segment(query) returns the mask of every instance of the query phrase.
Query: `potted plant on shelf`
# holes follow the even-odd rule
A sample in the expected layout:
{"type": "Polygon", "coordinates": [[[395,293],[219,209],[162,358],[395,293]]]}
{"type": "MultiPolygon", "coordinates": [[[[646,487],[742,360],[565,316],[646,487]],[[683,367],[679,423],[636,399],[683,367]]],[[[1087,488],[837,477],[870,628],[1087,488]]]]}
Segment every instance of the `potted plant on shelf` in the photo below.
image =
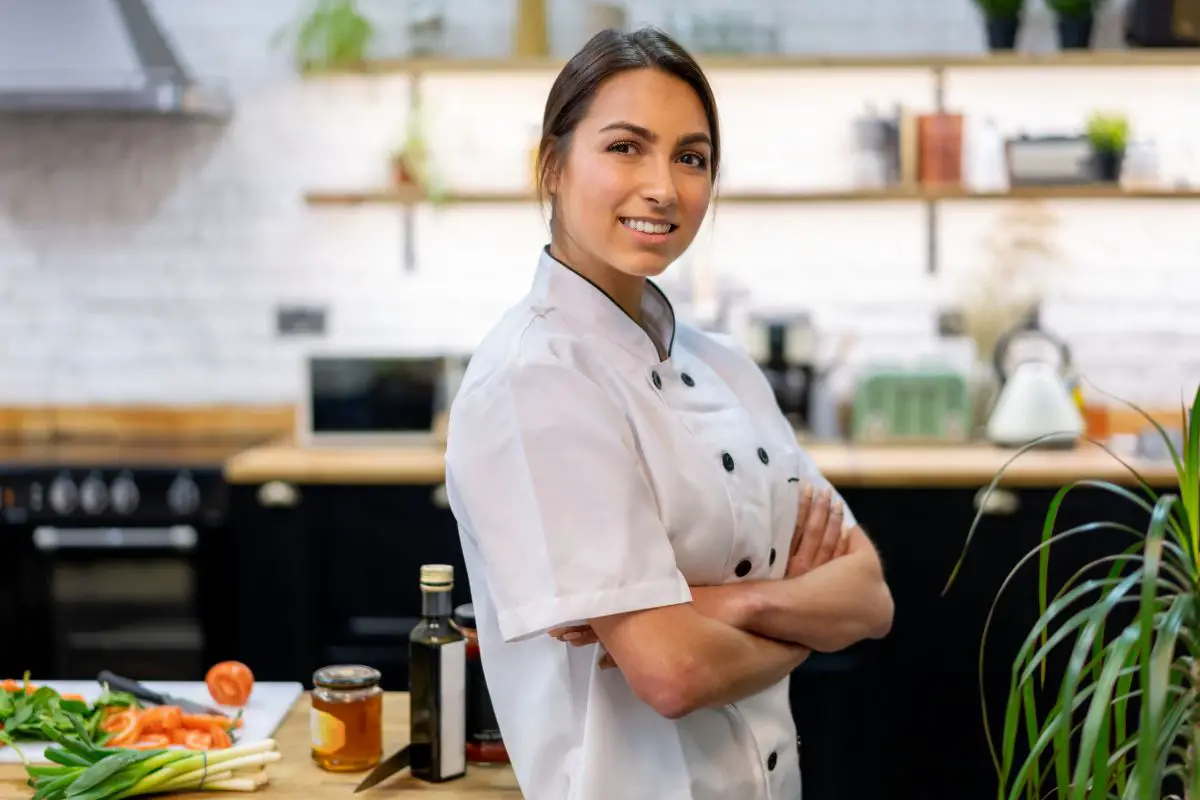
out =
{"type": "Polygon", "coordinates": [[[1088,49],[1090,47],[1096,12],[1102,4],[1103,0],[1047,0],[1047,4],[1057,17],[1057,29],[1060,48],[1064,50],[1088,49]]]}
{"type": "Polygon", "coordinates": [[[361,64],[365,59],[367,49],[374,37],[375,29],[371,21],[358,11],[356,0],[315,0],[309,13],[275,35],[273,42],[277,47],[289,38],[292,43],[294,60],[300,70],[336,69],[361,64]]]}
{"type": "Polygon", "coordinates": [[[1015,49],[1025,0],[975,0],[984,18],[988,48],[992,51],[1011,51],[1015,49]]]}
{"type": "MultiPolygon", "coordinates": [[[[1130,464],[1108,451],[1130,474],[1136,489],[1098,480],[1078,480],[1064,486],[1053,497],[1042,528],[1041,543],[1018,562],[999,592],[1035,557],[1038,561],[1039,615],[1013,663],[999,754],[989,730],[984,730],[999,779],[999,798],[1111,798],[1143,800],[1172,797],[1200,800],[1200,703],[1200,411],[1200,388],[1189,409],[1183,408],[1180,446],[1153,417],[1128,402],[1159,433],[1173,464],[1178,484],[1169,493],[1157,494],[1130,464]],[[1094,534],[1104,529],[1129,536],[1130,545],[1077,571],[1053,596],[1047,579],[1051,548],[1071,536],[1094,534]],[[1080,486],[1107,492],[1140,508],[1146,515],[1145,529],[1100,519],[1055,532],[1057,514],[1067,494],[1080,486]],[[1058,686],[1044,687],[1048,655],[1069,647],[1070,656],[1058,686]],[[1051,688],[1053,706],[1043,715],[1036,698],[1051,688]],[[1133,617],[1116,618],[1123,608],[1133,617]]],[[[987,508],[987,500],[1008,467],[1037,441],[1019,450],[991,481],[966,540],[968,547],[987,508]]],[[[990,613],[983,634],[985,644],[992,617],[990,613]]],[[[962,563],[961,557],[950,578],[951,584],[962,563]]]]}
{"type": "Polygon", "coordinates": [[[1111,114],[1097,112],[1088,119],[1086,132],[1092,149],[1096,179],[1102,182],[1115,182],[1119,179],[1129,135],[1129,127],[1127,118],[1120,114],[1111,114]]]}

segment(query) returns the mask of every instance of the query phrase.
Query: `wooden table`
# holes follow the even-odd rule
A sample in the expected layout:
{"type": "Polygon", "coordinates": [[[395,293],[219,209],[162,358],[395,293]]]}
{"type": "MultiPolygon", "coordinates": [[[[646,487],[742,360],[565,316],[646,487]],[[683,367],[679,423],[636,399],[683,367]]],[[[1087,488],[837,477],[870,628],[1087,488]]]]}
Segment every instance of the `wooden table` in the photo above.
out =
{"type": "MultiPolygon", "coordinates": [[[[518,800],[522,797],[511,769],[506,766],[469,766],[467,777],[439,785],[427,784],[413,778],[405,770],[372,789],[355,796],[353,789],[368,773],[339,774],[326,772],[316,767],[310,759],[309,697],[306,692],[298,700],[275,735],[283,760],[267,766],[271,783],[254,793],[204,792],[176,793],[166,797],[211,800],[236,800],[241,797],[271,800],[327,800],[334,798],[360,797],[364,800],[406,796],[416,792],[447,800],[518,800]]],[[[385,757],[401,747],[408,741],[408,693],[397,692],[386,694],[384,705],[384,727],[385,757]]],[[[28,800],[34,792],[27,785],[24,769],[20,765],[0,764],[0,800],[28,800]]]]}

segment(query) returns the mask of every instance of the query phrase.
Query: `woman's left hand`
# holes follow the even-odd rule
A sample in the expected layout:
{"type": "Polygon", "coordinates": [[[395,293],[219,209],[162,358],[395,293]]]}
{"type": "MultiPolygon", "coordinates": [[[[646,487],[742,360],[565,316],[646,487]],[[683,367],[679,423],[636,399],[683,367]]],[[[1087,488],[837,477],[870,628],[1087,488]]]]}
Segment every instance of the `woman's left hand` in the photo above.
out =
{"type": "Polygon", "coordinates": [[[560,641],[577,647],[595,644],[599,641],[597,636],[589,625],[572,626],[550,629],[547,634],[560,641]]]}

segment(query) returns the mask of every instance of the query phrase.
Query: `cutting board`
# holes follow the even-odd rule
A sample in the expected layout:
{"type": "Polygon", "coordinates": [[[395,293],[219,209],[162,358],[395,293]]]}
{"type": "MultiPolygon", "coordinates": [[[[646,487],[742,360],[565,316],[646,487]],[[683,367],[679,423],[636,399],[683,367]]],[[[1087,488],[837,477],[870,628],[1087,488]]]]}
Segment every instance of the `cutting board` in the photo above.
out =
{"type": "MultiPolygon", "coordinates": [[[[248,743],[272,738],[292,706],[303,692],[303,685],[297,682],[256,682],[249,702],[243,710],[243,727],[238,730],[238,743],[248,743]]],[[[223,710],[232,716],[238,709],[215,705],[203,682],[174,682],[142,681],[146,687],[223,710]]],[[[51,681],[34,681],[37,686],[48,686],[63,694],[78,694],[90,703],[100,696],[102,689],[96,681],[51,681]]],[[[49,763],[44,756],[45,744],[32,741],[18,742],[18,746],[30,761],[36,763],[49,763]]],[[[20,763],[20,757],[11,747],[0,747],[0,763],[20,763]]]]}

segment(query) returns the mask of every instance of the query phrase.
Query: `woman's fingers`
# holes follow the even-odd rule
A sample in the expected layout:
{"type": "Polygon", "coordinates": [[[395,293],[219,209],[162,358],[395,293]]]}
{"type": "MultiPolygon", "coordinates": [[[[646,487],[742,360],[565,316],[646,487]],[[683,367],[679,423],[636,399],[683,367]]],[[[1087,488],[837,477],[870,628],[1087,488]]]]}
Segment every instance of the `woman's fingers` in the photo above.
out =
{"type": "Polygon", "coordinates": [[[843,537],[844,521],[844,509],[842,504],[838,499],[832,498],[830,504],[827,521],[811,565],[812,568],[818,567],[832,560],[839,544],[843,537]]]}
{"type": "Polygon", "coordinates": [[[804,524],[800,545],[796,554],[796,566],[801,571],[806,571],[814,567],[814,561],[823,538],[830,515],[831,491],[827,486],[816,493],[804,524]]]}
{"type": "Polygon", "coordinates": [[[853,528],[844,526],[840,539],[834,553],[832,561],[848,554],[851,539],[850,535],[853,528]]]}
{"type": "Polygon", "coordinates": [[[575,646],[582,646],[592,644],[598,642],[598,638],[590,626],[573,626],[557,628],[549,630],[548,634],[562,642],[571,644],[575,646]]]}
{"type": "Polygon", "coordinates": [[[806,525],[813,506],[814,498],[814,489],[810,482],[805,487],[801,496],[796,522],[789,552],[789,559],[795,556],[802,542],[806,525]]]}

